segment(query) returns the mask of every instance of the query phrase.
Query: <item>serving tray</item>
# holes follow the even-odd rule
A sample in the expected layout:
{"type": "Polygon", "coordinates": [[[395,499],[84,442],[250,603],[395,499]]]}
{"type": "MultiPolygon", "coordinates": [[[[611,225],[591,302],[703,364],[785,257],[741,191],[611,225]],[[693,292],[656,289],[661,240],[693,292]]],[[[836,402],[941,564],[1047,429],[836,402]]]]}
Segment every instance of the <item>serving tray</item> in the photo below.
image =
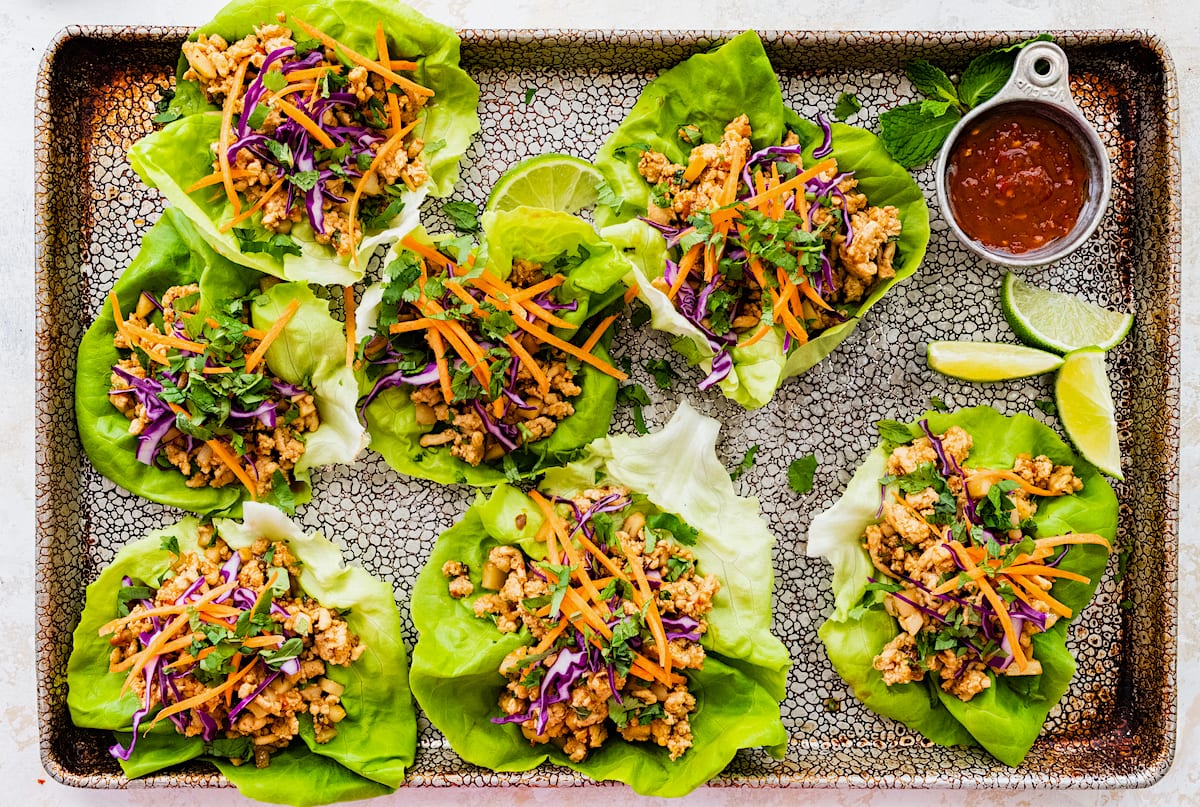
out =
{"type": "MultiPolygon", "coordinates": [[[[1070,59],[1073,95],[1104,140],[1114,168],[1112,207],[1087,246],[1059,265],[1024,273],[1031,281],[1137,314],[1131,335],[1108,355],[1125,459],[1118,549],[1092,603],[1072,625],[1070,640],[1079,671],[1023,766],[1010,770],[977,749],[945,749],[863,709],[829,665],[815,631],[832,606],[827,565],[804,557],[809,517],[832,503],[876,438],[873,423],[880,418],[912,419],[936,396],[952,407],[986,404],[1058,424],[1034,405],[1053,396],[1048,378],[994,385],[968,385],[935,375],[924,365],[924,343],[941,338],[1014,341],[998,307],[1001,271],[970,256],[948,233],[937,209],[932,209],[933,236],[923,269],[872,309],[857,330],[828,360],[785,386],[770,405],[751,413],[694,387],[701,376],[673,353],[662,334],[620,331],[613,353],[628,356],[654,403],[645,410],[651,429],[663,425],[682,395],[723,422],[721,454],[730,466],[757,445],[756,463],[737,483],[742,494],[757,495],[778,542],[775,558],[776,628],[795,659],[782,716],[791,736],[785,760],[775,761],[761,751],[741,752],[714,786],[1015,787],[1142,787],[1161,779],[1172,761],[1176,718],[1177,520],[1178,513],[1180,180],[1176,77],[1162,42],[1144,31],[1056,32],[1070,59]],[[820,461],[814,491],[797,496],[785,484],[788,462],[811,451],[820,461]],[[646,360],[665,356],[682,376],[669,391],[659,390],[643,368],[646,360]]],[[[140,499],[97,475],[81,451],[73,411],[75,355],[82,333],[163,206],[158,193],[143,186],[124,159],[128,146],[153,129],[154,102],[171,79],[185,28],[68,28],[50,44],[39,71],[36,102],[37,448],[37,660],[41,755],[48,774],[67,785],[125,788],[106,733],[75,729],[67,716],[65,669],[86,586],[124,543],[178,519],[181,513],[140,499]]],[[[468,153],[457,197],[482,204],[491,185],[511,162],[548,150],[591,158],[655,73],[729,36],[719,31],[463,31],[463,65],[481,85],[483,130],[468,153]]],[[[314,472],[314,500],[297,514],[306,528],[320,528],[370,571],[393,581],[410,649],[416,637],[404,603],[435,537],[458,519],[474,491],[402,478],[370,452],[354,466],[314,472]]],[[[801,115],[830,114],[840,92],[854,92],[864,107],[850,122],[875,128],[877,111],[914,98],[902,66],[916,57],[959,69],[981,51],[1037,33],[870,33],[768,32],[763,35],[788,101],[801,115]]],[[[422,717],[417,759],[406,786],[585,785],[589,780],[547,765],[526,774],[498,774],[464,763],[422,717]]],[[[193,765],[146,777],[137,786],[229,786],[211,767],[193,765]]],[[[612,431],[632,432],[631,412],[619,407],[612,431]]],[[[932,200],[932,170],[914,172],[932,200]]],[[[435,227],[442,223],[436,201],[426,210],[435,227]]]]}

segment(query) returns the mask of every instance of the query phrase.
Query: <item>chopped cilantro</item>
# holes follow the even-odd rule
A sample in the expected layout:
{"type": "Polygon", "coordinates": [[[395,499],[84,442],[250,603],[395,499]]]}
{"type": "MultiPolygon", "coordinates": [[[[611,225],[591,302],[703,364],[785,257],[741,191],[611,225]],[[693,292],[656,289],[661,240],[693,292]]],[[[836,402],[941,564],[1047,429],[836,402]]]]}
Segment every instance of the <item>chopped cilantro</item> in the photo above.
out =
{"type": "Polygon", "coordinates": [[[818,462],[814,453],[810,453],[794,460],[789,464],[787,475],[788,486],[795,492],[801,494],[810,492],[813,487],[814,477],[818,462]]]}
{"type": "Polygon", "coordinates": [[[739,463],[730,473],[731,480],[736,481],[747,471],[753,467],[756,455],[759,449],[759,445],[752,445],[747,449],[739,463]]]}
{"type": "Polygon", "coordinates": [[[449,201],[442,206],[442,211],[452,222],[457,231],[463,233],[474,233],[479,231],[478,210],[472,203],[465,201],[449,201]]]}
{"type": "Polygon", "coordinates": [[[537,90],[536,88],[527,88],[524,93],[524,104],[528,107],[532,102],[534,97],[535,97],[537,90]]]}
{"type": "Polygon", "coordinates": [[[648,515],[646,519],[646,525],[652,529],[670,532],[678,543],[687,546],[695,545],[698,535],[698,531],[686,523],[676,515],[669,513],[659,512],[648,515]]]}
{"type": "Polygon", "coordinates": [[[647,370],[653,377],[657,386],[661,389],[670,389],[672,379],[678,377],[667,359],[655,359],[647,362],[645,366],[647,370]]]}

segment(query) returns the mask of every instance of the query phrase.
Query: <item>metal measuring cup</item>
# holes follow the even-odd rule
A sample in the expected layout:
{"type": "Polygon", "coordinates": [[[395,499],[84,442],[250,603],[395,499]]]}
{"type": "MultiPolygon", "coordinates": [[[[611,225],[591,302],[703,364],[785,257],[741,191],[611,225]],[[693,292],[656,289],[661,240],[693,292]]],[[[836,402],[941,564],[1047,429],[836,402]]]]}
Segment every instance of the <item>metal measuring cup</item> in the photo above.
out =
{"type": "Polygon", "coordinates": [[[1071,96],[1068,77],[1068,60],[1061,48],[1051,42],[1034,42],[1018,51],[1010,79],[994,97],[965,115],[950,133],[941,150],[935,176],[939,206],[951,230],[968,249],[988,261],[1010,267],[1030,267],[1043,265],[1061,259],[1079,247],[1096,229],[1107,207],[1111,191],[1112,175],[1107,153],[1096,131],[1086,120],[1071,96]],[[1005,110],[1016,114],[1027,112],[1044,117],[1062,126],[1073,139],[1086,165],[1089,180],[1087,197],[1072,230],[1065,236],[1037,249],[1017,254],[988,247],[969,237],[956,222],[947,187],[950,160],[960,136],[978,119],[1005,110]]]}

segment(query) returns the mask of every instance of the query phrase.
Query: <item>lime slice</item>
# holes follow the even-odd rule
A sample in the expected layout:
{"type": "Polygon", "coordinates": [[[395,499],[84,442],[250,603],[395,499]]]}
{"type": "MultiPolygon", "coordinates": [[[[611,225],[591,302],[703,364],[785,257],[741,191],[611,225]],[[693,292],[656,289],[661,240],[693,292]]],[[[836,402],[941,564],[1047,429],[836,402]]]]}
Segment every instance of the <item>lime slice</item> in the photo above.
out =
{"type": "Polygon", "coordinates": [[[1104,351],[1096,347],[1087,347],[1068,354],[1057,376],[1055,391],[1059,418],[1067,434],[1082,456],[1103,472],[1118,479],[1122,479],[1120,447],[1114,412],[1114,404],[1107,375],[1104,351]]]}
{"type": "Polygon", "coordinates": [[[603,178],[599,171],[589,162],[570,155],[551,153],[525,159],[509,168],[495,184],[486,204],[485,210],[505,211],[521,206],[539,207],[573,214],[595,204],[598,196],[597,187],[603,178]]]}
{"type": "Polygon", "coordinates": [[[1042,374],[1056,370],[1064,363],[1060,356],[1037,349],[1005,343],[950,341],[933,341],[927,345],[927,362],[931,369],[948,376],[974,382],[985,382],[1017,379],[1042,374]]]}
{"type": "Polygon", "coordinates": [[[1111,311],[1083,300],[1073,295],[1041,289],[1025,282],[1010,272],[1002,285],[1001,302],[1004,315],[1013,330],[1021,340],[1032,346],[1062,354],[1087,346],[1096,346],[1106,351],[1118,344],[1130,330],[1133,320],[1133,315],[1111,311]]]}

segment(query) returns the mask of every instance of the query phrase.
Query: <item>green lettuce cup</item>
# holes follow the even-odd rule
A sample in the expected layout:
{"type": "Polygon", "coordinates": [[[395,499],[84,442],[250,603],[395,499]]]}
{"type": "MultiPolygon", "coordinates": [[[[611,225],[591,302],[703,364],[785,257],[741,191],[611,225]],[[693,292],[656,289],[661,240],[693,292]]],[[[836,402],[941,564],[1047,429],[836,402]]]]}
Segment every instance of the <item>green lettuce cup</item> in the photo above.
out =
{"type": "Polygon", "coordinates": [[[518,546],[531,559],[545,559],[547,545],[536,538],[546,519],[534,500],[515,487],[500,485],[486,498],[481,494],[459,522],[439,538],[413,589],[412,614],[419,633],[411,674],[414,695],[430,719],[464,760],[497,771],[526,771],[546,762],[568,767],[595,779],[622,781],[643,795],[682,796],[717,775],[741,749],[763,746],[781,756],[788,738],[779,714],[791,661],[784,646],[771,632],[773,537],[763,523],[756,500],[737,496],[728,475],[714,453],[719,423],[696,412],[685,401],[663,431],[643,437],[614,436],[594,442],[577,462],[549,471],[540,487],[549,495],[573,497],[583,490],[610,485],[624,487],[647,513],[671,514],[699,532],[692,550],[698,574],[715,574],[720,583],[700,641],[707,655],[701,668],[685,673],[697,707],[690,717],[693,745],[674,761],[665,748],[613,736],[578,763],[554,745],[531,745],[517,724],[492,722],[502,714],[497,702],[507,680],[497,669],[511,651],[532,642],[528,627],[502,635],[490,619],[476,617],[471,597],[452,599],[442,568],[449,560],[466,564],[475,592],[483,591],[481,573],[494,546],[518,546]]]}
{"type": "MultiPolygon", "coordinates": [[[[999,675],[987,668],[988,686],[966,702],[940,687],[931,672],[921,682],[885,684],[882,673],[873,666],[874,659],[900,631],[898,620],[887,611],[873,578],[887,583],[862,544],[867,526],[879,523],[881,479],[885,476],[890,445],[880,445],[865,458],[840,499],[812,520],[807,539],[807,555],[826,558],[832,566],[835,609],[818,631],[832,665],[861,702],[877,714],[900,721],[939,745],[979,745],[1007,766],[1019,765],[1039,735],[1049,713],[1064,696],[1077,665],[1066,646],[1070,624],[1091,599],[1107,563],[1108,547],[1089,544],[1073,544],[1057,564],[1060,571],[1085,577],[1088,582],[1057,577],[1048,593],[1072,613],[1032,636],[1032,654],[1043,670],[1037,675],[999,675]]],[[[928,412],[922,418],[935,436],[957,425],[971,435],[974,443],[963,469],[1011,469],[1019,454],[1048,457],[1054,465],[1071,465],[1083,486],[1075,493],[1040,500],[1031,527],[1036,538],[1078,533],[1099,535],[1111,543],[1117,531],[1118,507],[1115,495],[1099,471],[1076,455],[1052,430],[1025,415],[1003,416],[988,406],[948,413],[928,412]]],[[[914,437],[923,434],[918,422],[906,426],[914,437]]]]}
{"type": "MultiPolygon", "coordinates": [[[[268,500],[290,508],[311,498],[310,470],[321,465],[353,462],[365,445],[366,435],[356,416],[357,384],[345,357],[345,337],[341,323],[330,315],[328,302],[315,296],[306,283],[277,283],[259,294],[262,275],[228,261],[213,251],[180,211],[169,207],[146,235],[138,253],[113,288],[124,318],[136,309],[143,291],[159,297],[170,287],[199,284],[198,320],[222,314],[226,303],[251,296],[250,326],[266,331],[294,305],[295,313],[264,354],[265,373],[286,384],[311,390],[320,420],[318,428],[303,435],[304,451],[291,470],[290,486],[273,488],[268,500]]],[[[188,487],[188,477],[176,468],[138,460],[139,438],[130,433],[130,421],[110,400],[112,369],[122,357],[114,343],[117,329],[110,298],[82,338],[78,355],[75,392],[76,419],[83,448],[96,470],[119,486],[147,499],[200,514],[221,513],[236,515],[250,492],[237,482],[221,487],[188,487]]]]}
{"type": "MultiPolygon", "coordinates": [[[[756,32],[747,31],[711,52],[694,56],[650,81],[626,118],[600,150],[596,163],[620,204],[598,207],[596,218],[607,238],[643,253],[627,280],[652,311],[651,326],[675,336],[674,348],[710,375],[700,387],[718,386],[727,397],[749,409],[764,406],[784,381],[806,371],[830,354],[854,329],[863,315],[895,285],[915,273],[925,253],[930,233],[925,197],[906,170],[889,156],[878,139],[865,129],[834,123],[828,137],[820,125],[803,119],[784,105],[778,80],[756,32]],[[717,323],[731,302],[717,294],[703,294],[705,311],[683,312],[692,305],[685,290],[675,301],[667,293],[688,250],[707,229],[689,236],[686,231],[698,218],[659,224],[661,248],[648,246],[650,225],[631,223],[654,212],[674,178],[652,185],[638,169],[644,153],[654,152],[671,164],[690,167],[689,153],[697,143],[721,143],[727,126],[744,114],[749,128],[749,149],[752,155],[795,141],[778,155],[802,156],[805,169],[833,157],[839,172],[851,172],[872,209],[893,207],[900,226],[887,275],[880,272],[858,298],[836,305],[836,313],[811,302],[812,319],[799,318],[795,327],[808,330],[804,340],[790,336],[784,322],[768,319],[763,305],[761,334],[754,330],[721,330],[717,323]]],[[[798,273],[792,258],[773,263],[768,249],[762,253],[769,288],[780,283],[769,270],[780,265],[797,280],[806,278],[826,298],[834,294],[833,264],[824,269],[815,257],[806,265],[803,248],[799,250],[806,274],[798,273]]],[[[812,205],[841,192],[808,182],[812,205]]],[[[739,300],[735,305],[753,320],[757,300],[739,300]]],[[[801,248],[816,243],[793,232],[801,248]]],[[[733,289],[748,288],[748,280],[731,280],[733,289]]],[[[743,182],[738,199],[751,194],[743,182]]]]}
{"type": "MultiPolygon", "coordinates": [[[[288,176],[267,207],[230,228],[236,212],[220,183],[188,192],[195,184],[214,173],[214,144],[220,140],[222,121],[221,96],[211,103],[187,57],[181,57],[177,72],[177,89],[169,114],[181,117],[134,144],[128,155],[137,174],[189,217],[212,248],[232,261],[287,280],[347,284],[359,280],[373,251],[412,230],[417,225],[419,208],[426,195],[447,196],[458,178],[460,161],[480,125],[476,111],[479,95],[478,85],[459,67],[460,40],[451,28],[430,20],[406,5],[378,0],[344,0],[333,5],[312,0],[234,0],[194,34],[185,49],[219,38],[231,45],[283,14],[298,48],[319,44],[293,20],[298,19],[363,57],[378,60],[376,29],[382,24],[390,60],[415,62],[415,69],[396,67],[395,74],[433,92],[409,130],[410,112],[404,112],[403,146],[408,160],[424,166],[403,181],[388,175],[386,192],[375,193],[373,173],[359,205],[354,192],[374,157],[388,147],[397,127],[389,124],[389,104],[407,94],[383,92],[362,102],[357,86],[339,83],[361,66],[341,52],[336,78],[316,78],[318,95],[290,94],[285,103],[296,106],[325,131],[320,137],[275,110],[259,121],[253,113],[234,122],[229,143],[242,145],[274,178],[288,176]],[[288,206],[301,213],[289,227],[263,226],[266,208],[282,200],[287,193],[288,206]],[[338,229],[339,217],[350,221],[352,209],[363,222],[358,246],[338,243],[360,234],[352,222],[338,229]],[[324,116],[362,108],[364,122],[324,116]]],[[[284,53],[272,63],[285,71],[312,69],[299,53],[284,53]]],[[[219,71],[224,53],[202,53],[199,58],[219,71]]],[[[248,95],[260,83],[256,64],[243,83],[248,95]]],[[[267,85],[258,108],[267,111],[267,97],[280,88],[267,85]]],[[[275,47],[271,37],[264,36],[259,48],[275,47]]]]}
{"type": "MultiPolygon", "coordinates": [[[[312,716],[300,715],[299,735],[285,748],[271,754],[268,767],[258,768],[252,761],[236,766],[229,761],[230,743],[222,736],[207,744],[201,736],[183,736],[165,719],[137,739],[128,760],[119,760],[124,772],[132,780],[197,758],[212,763],[248,798],[303,807],[388,794],[400,785],[415,756],[416,719],[408,684],[408,662],[391,585],[356,567],[343,565],[340,549],[319,533],[305,533],[276,508],[248,501],[242,522],[218,518],[213,524],[217,535],[235,550],[248,550],[260,539],[284,543],[301,568],[289,585],[328,608],[337,609],[365,649],[347,666],[328,663],[323,676],[341,687],[340,701],[345,714],[331,740],[317,743],[312,716]]],[[[126,545],[89,588],[67,668],[68,706],[72,721],[79,727],[113,731],[120,748],[130,747],[132,718],[142,701],[133,691],[122,691],[125,674],[108,672],[112,646],[99,630],[118,615],[119,594],[133,581],[154,581],[175,562],[174,554],[200,551],[200,524],[193,516],[126,545]]],[[[140,727],[144,731],[156,708],[140,727]]]]}
{"type": "MultiPolygon", "coordinates": [[[[575,374],[578,393],[568,398],[574,412],[560,419],[550,434],[534,439],[522,432],[518,446],[497,457],[473,463],[455,454],[450,444],[429,446],[430,436],[441,424],[422,420],[413,391],[438,386],[438,375],[425,331],[389,337],[380,316],[394,320],[396,311],[414,313],[404,295],[416,300],[416,254],[398,242],[385,260],[385,280],[366,289],[359,307],[356,327],[366,348],[359,376],[362,412],[373,447],[395,471],[439,482],[488,486],[529,477],[570,460],[588,443],[607,434],[616,400],[618,378],[557,349],[536,354],[540,364],[565,358],[575,374]]],[[[580,348],[610,313],[622,306],[623,278],[630,270],[630,261],[621,250],[599,236],[590,224],[566,213],[522,207],[509,211],[487,213],[481,218],[486,247],[475,256],[495,277],[506,281],[514,279],[514,264],[540,264],[548,281],[561,274],[562,283],[535,298],[550,307],[555,316],[574,327],[547,326],[549,333],[580,348]]],[[[491,370],[510,373],[523,362],[501,338],[522,335],[507,313],[493,312],[490,316],[501,330],[485,329],[478,315],[464,316],[460,323],[488,351],[491,370]]],[[[474,396],[486,410],[499,390],[472,389],[453,392],[456,403],[474,396]]],[[[603,365],[613,366],[608,347],[613,331],[609,327],[590,351],[603,365]]],[[[511,398],[502,423],[517,422],[522,404],[511,398]]],[[[448,310],[462,301],[445,291],[439,297],[448,310]]],[[[432,241],[420,232],[411,237],[428,250],[436,249],[432,241]]]]}

